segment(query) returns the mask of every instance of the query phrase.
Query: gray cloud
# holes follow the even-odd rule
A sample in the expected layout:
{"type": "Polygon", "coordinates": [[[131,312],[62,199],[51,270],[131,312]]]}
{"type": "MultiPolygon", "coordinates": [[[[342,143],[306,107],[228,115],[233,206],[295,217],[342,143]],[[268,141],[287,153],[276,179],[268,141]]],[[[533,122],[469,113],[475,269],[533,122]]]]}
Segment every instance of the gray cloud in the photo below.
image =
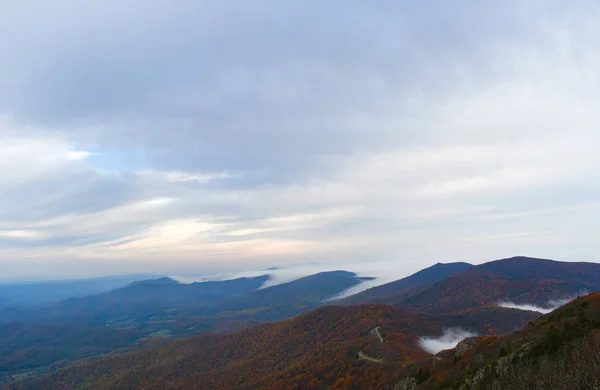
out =
{"type": "MultiPolygon", "coordinates": [[[[410,261],[466,260],[476,262],[519,253],[573,260],[596,260],[600,139],[594,126],[598,121],[598,4],[587,0],[567,6],[560,2],[504,2],[496,4],[377,2],[216,2],[178,1],[80,2],[61,0],[49,5],[34,0],[3,5],[0,30],[0,96],[0,203],[0,262],[20,257],[33,261],[121,261],[130,265],[141,259],[158,268],[227,263],[239,267],[299,261],[397,260],[399,269],[410,261]]],[[[3,273],[20,273],[13,264],[3,273]]]]}

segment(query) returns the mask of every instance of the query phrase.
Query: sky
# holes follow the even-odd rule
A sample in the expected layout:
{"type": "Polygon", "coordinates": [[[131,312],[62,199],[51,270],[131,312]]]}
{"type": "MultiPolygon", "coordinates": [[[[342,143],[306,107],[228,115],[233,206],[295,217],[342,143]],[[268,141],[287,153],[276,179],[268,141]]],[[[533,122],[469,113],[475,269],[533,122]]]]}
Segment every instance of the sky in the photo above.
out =
{"type": "Polygon", "coordinates": [[[593,1],[396,1],[310,0],[298,1],[104,0],[82,1],[0,0],[0,280],[64,278],[123,273],[208,273],[307,263],[333,270],[351,264],[385,264],[400,275],[439,262],[464,261],[476,263],[520,254],[570,261],[600,261],[600,109],[600,3],[593,1]]]}

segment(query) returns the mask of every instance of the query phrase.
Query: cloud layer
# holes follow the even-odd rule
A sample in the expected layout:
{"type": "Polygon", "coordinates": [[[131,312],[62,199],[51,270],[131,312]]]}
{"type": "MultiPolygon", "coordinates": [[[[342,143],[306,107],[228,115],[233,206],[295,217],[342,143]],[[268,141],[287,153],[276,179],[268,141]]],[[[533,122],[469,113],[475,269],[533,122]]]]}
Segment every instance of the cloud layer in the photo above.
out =
{"type": "Polygon", "coordinates": [[[461,341],[466,338],[476,336],[476,334],[469,332],[459,328],[454,328],[450,329],[446,329],[443,334],[443,335],[437,338],[423,337],[418,341],[422,349],[432,354],[436,354],[441,351],[453,348],[461,341]]]}
{"type": "MultiPolygon", "coordinates": [[[[535,311],[543,314],[547,314],[577,298],[577,296],[573,296],[567,298],[556,300],[552,300],[548,301],[544,307],[539,306],[530,304],[517,304],[513,302],[507,301],[499,302],[498,306],[515,309],[530,311],[535,311]]],[[[580,295],[588,294],[586,293],[581,293],[580,295]]]]}
{"type": "Polygon", "coordinates": [[[282,267],[274,267],[266,269],[245,270],[241,271],[237,270],[212,274],[206,274],[194,276],[193,274],[177,275],[168,276],[182,283],[187,283],[220,280],[229,280],[244,277],[255,277],[269,274],[269,280],[260,288],[265,288],[293,281],[317,273],[340,270],[354,272],[357,277],[370,278],[330,298],[333,301],[353,295],[372,287],[378,286],[387,283],[406,277],[420,269],[421,264],[417,262],[397,261],[379,261],[345,262],[318,262],[290,264],[282,267]]]}
{"type": "Polygon", "coordinates": [[[210,273],[309,262],[341,265],[372,261],[394,264],[399,275],[441,261],[482,261],[521,254],[565,260],[598,260],[597,220],[600,215],[599,111],[599,4],[588,0],[571,4],[508,1],[482,5],[462,4],[336,1],[321,2],[227,1],[91,1],[60,0],[49,4],[24,1],[6,4],[0,16],[0,205],[0,278],[36,278],[136,271],[210,273]]]}

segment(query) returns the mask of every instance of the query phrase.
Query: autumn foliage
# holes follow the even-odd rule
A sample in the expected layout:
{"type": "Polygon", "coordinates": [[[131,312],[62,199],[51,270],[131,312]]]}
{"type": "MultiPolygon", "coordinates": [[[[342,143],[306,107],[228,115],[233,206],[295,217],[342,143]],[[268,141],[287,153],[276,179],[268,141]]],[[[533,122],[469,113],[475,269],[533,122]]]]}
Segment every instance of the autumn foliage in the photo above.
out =
{"type": "Polygon", "coordinates": [[[96,388],[208,388],[223,389],[259,387],[268,389],[295,388],[301,389],[312,388],[381,388],[397,381],[395,373],[398,368],[429,355],[419,348],[417,341],[420,335],[438,333],[442,327],[439,322],[423,315],[417,315],[381,305],[361,305],[350,307],[324,307],[291,320],[260,326],[229,335],[204,335],[178,341],[163,347],[113,356],[96,362],[78,365],[23,385],[24,387],[47,388],[85,386],[96,388]],[[382,363],[375,363],[357,358],[360,350],[383,358],[382,363]],[[383,343],[370,331],[378,325],[384,338],[383,343]]]}

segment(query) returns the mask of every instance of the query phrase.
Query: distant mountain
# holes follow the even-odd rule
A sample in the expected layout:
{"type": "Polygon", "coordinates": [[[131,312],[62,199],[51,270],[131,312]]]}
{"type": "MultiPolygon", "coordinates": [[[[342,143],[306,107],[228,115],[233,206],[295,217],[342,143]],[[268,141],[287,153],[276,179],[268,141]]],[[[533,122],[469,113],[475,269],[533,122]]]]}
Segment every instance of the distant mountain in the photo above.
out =
{"type": "Polygon", "coordinates": [[[432,283],[405,289],[390,294],[391,288],[383,292],[359,297],[366,303],[377,303],[389,305],[416,312],[442,314],[463,324],[471,330],[487,334],[501,334],[516,330],[542,314],[538,312],[510,309],[498,306],[501,302],[509,302],[519,305],[537,306],[543,309],[559,305],[562,300],[568,300],[590,291],[600,291],[600,264],[563,262],[525,257],[515,257],[495,261],[475,266],[432,283]]]}
{"type": "MultiPolygon", "coordinates": [[[[154,329],[159,328],[167,330],[171,333],[187,335],[205,332],[214,333],[221,333],[234,331],[264,322],[278,321],[301,314],[326,304],[328,299],[344,290],[357,285],[370,278],[357,277],[355,273],[344,271],[331,271],[308,276],[291,282],[253,291],[228,298],[177,310],[172,310],[153,316],[150,326],[154,329]]],[[[139,329],[147,332],[148,322],[143,321],[136,323],[139,329]]],[[[123,324],[111,323],[115,326],[133,326],[129,321],[123,324]]]]}
{"type": "Polygon", "coordinates": [[[518,256],[510,258],[488,262],[477,266],[475,270],[479,273],[484,273],[490,275],[495,275],[507,280],[560,280],[581,284],[587,284],[591,286],[597,286],[600,280],[600,264],[587,262],[567,262],[545,259],[518,256]]]}
{"type": "Polygon", "coordinates": [[[0,283],[0,308],[29,308],[47,305],[69,298],[86,296],[106,292],[114,289],[123,287],[133,282],[153,277],[146,275],[126,275],[124,276],[115,276],[98,278],[74,280],[66,280],[20,283],[0,283]]]}
{"type": "Polygon", "coordinates": [[[456,262],[454,263],[438,263],[430,267],[424,269],[402,279],[386,284],[371,288],[342,300],[340,300],[339,304],[371,303],[375,303],[380,301],[391,295],[405,291],[412,288],[424,286],[443,279],[447,277],[464,271],[472,267],[470,263],[456,262]]]}
{"type": "Polygon", "coordinates": [[[190,313],[209,315],[221,312],[226,312],[268,307],[291,305],[295,307],[314,308],[321,306],[330,298],[338,293],[372,278],[362,278],[351,272],[339,270],[314,274],[294,281],[251,292],[247,294],[216,303],[212,305],[190,310],[190,313]]]}
{"type": "Polygon", "coordinates": [[[494,305],[503,301],[547,307],[550,300],[561,300],[567,298],[573,298],[582,293],[600,290],[600,264],[564,262],[524,257],[515,257],[482,264],[424,287],[391,295],[378,302],[417,311],[446,313],[471,309],[479,306],[494,305]]]}
{"type": "Polygon", "coordinates": [[[533,305],[548,309],[565,299],[571,299],[582,293],[600,290],[600,264],[563,262],[525,257],[512,257],[475,266],[465,263],[436,264],[404,279],[373,288],[340,301],[339,304],[376,303],[390,305],[412,311],[441,314],[454,318],[472,331],[488,334],[500,334],[513,331],[542,314],[538,312],[509,309],[497,305],[502,302],[508,302],[524,305],[533,305]]]}
{"type": "Polygon", "coordinates": [[[33,371],[44,372],[58,368],[70,361],[103,354],[132,345],[138,340],[139,334],[130,331],[101,328],[84,328],[69,326],[57,326],[14,323],[0,324],[0,377],[10,378],[14,375],[27,375],[33,371]]]}
{"type": "Polygon", "coordinates": [[[181,284],[169,278],[164,278],[133,283],[125,287],[101,294],[78,298],[71,298],[35,311],[19,312],[6,312],[0,313],[0,322],[4,315],[4,321],[15,319],[46,323],[53,323],[58,324],[65,323],[83,325],[103,325],[108,321],[120,318],[147,319],[144,317],[158,312],[183,308],[196,305],[206,304],[252,291],[257,289],[269,278],[265,275],[253,278],[244,278],[222,281],[199,282],[188,284],[181,284]]]}
{"type": "Polygon", "coordinates": [[[129,286],[144,285],[173,285],[180,284],[179,282],[175,280],[168,277],[161,277],[163,278],[154,279],[142,280],[131,283],[129,286]]]}

